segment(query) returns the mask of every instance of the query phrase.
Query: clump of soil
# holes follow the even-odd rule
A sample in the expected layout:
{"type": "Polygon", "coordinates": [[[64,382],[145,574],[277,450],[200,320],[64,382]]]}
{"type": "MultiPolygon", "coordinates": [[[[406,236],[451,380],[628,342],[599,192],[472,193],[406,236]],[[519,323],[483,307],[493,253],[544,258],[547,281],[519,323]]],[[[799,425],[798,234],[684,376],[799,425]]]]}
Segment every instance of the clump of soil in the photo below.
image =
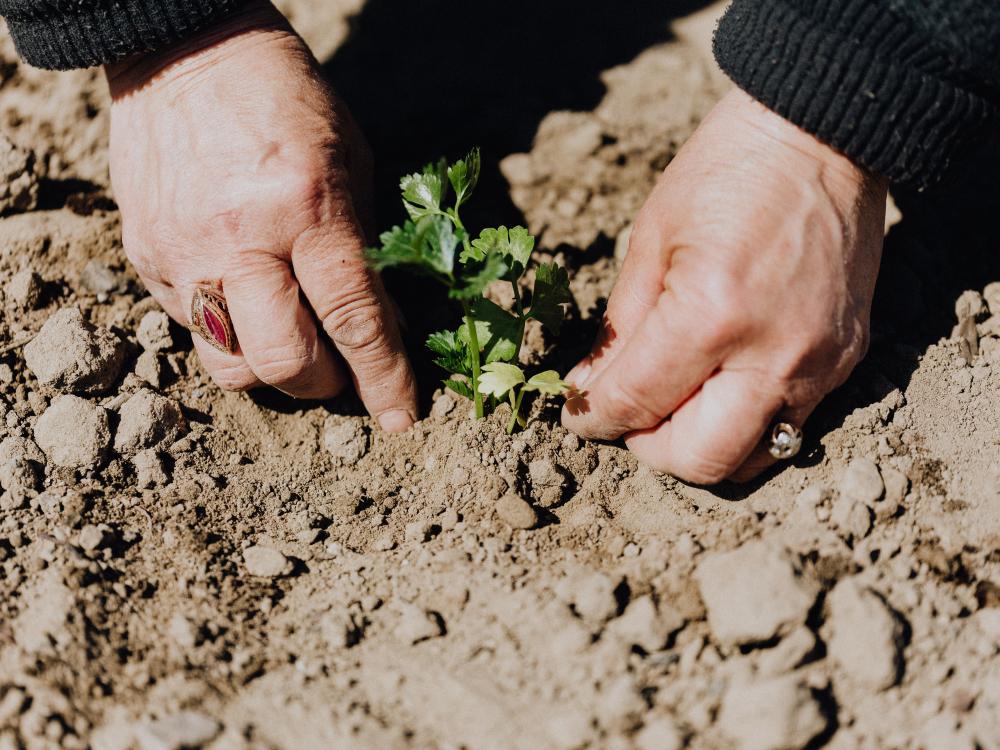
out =
{"type": "MultiPolygon", "coordinates": [[[[502,410],[481,423],[469,420],[469,404],[439,392],[427,417],[405,435],[384,435],[347,400],[331,405],[295,403],[272,394],[226,394],[211,384],[193,353],[188,334],[171,325],[128,270],[119,242],[119,216],[106,202],[82,213],[61,199],[65,189],[0,221],[0,284],[5,288],[0,353],[0,748],[535,748],[989,748],[1000,743],[1000,515],[996,439],[1000,415],[1000,288],[986,277],[959,301],[956,323],[928,315],[919,325],[938,332],[931,341],[886,336],[892,322],[880,318],[870,358],[809,424],[807,448],[796,462],[748,487],[696,488],[644,469],[619,446],[586,443],[559,426],[556,405],[535,404],[529,429],[508,438],[502,410]]],[[[723,87],[706,51],[713,10],[676,24],[677,35],[606,74],[607,98],[592,112],[554,113],[541,123],[535,149],[504,161],[514,198],[549,251],[569,259],[580,317],[599,308],[617,269],[614,245],[649,186],[723,87]]],[[[106,105],[95,75],[54,76],[26,69],[3,43],[3,117],[48,181],[88,180],[100,195],[104,189],[106,105]]],[[[931,243],[926,232],[910,233],[906,205],[889,255],[931,243]]],[[[297,22],[329,17],[331,2],[290,1],[297,22]]],[[[882,287],[907,292],[919,272],[913,253],[910,274],[882,287]]]]}

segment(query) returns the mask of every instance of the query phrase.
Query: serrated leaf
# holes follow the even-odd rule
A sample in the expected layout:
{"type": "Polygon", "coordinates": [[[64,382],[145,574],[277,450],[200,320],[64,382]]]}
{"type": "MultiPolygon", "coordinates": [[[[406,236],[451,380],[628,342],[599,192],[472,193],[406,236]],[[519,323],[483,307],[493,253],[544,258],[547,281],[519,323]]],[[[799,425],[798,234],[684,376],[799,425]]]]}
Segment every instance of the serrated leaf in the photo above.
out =
{"type": "Polygon", "coordinates": [[[466,276],[449,291],[449,295],[454,298],[467,300],[480,297],[491,282],[502,277],[506,274],[508,267],[501,256],[495,254],[485,257],[483,265],[470,275],[466,276]]]}
{"type": "Polygon", "coordinates": [[[464,159],[458,161],[449,168],[447,174],[449,180],[455,193],[455,206],[456,210],[468,199],[478,183],[481,161],[479,148],[473,148],[464,159]]]}
{"type": "Polygon", "coordinates": [[[421,251],[424,258],[435,270],[445,274],[451,277],[454,269],[455,253],[462,240],[451,221],[446,216],[440,215],[426,217],[416,224],[421,238],[421,251]]]}
{"type": "Polygon", "coordinates": [[[430,334],[426,342],[427,347],[438,356],[433,360],[435,364],[451,373],[471,376],[467,344],[461,340],[454,331],[441,331],[430,334]]]}
{"type": "Polygon", "coordinates": [[[460,262],[465,262],[469,259],[480,260],[492,254],[497,254],[510,259],[524,267],[527,263],[534,248],[535,239],[523,226],[516,226],[510,229],[504,226],[483,229],[478,238],[472,240],[471,247],[464,250],[460,258],[460,262]]]}
{"type": "Polygon", "coordinates": [[[366,250],[366,256],[371,266],[377,270],[404,265],[429,275],[450,277],[454,269],[455,252],[461,240],[448,218],[440,215],[425,217],[418,222],[407,221],[403,226],[394,227],[380,236],[381,247],[366,250]]]}
{"type": "Polygon", "coordinates": [[[442,382],[444,386],[461,396],[470,400],[474,400],[474,394],[469,383],[453,379],[449,379],[442,382]]]}
{"type": "Polygon", "coordinates": [[[555,395],[566,392],[569,388],[568,384],[560,378],[559,374],[554,370],[549,370],[538,373],[530,378],[526,383],[524,387],[524,391],[537,391],[544,394],[555,395]]]}
{"type": "MultiPolygon", "coordinates": [[[[489,363],[497,361],[512,361],[517,358],[523,336],[523,321],[484,297],[480,297],[472,303],[471,308],[476,327],[477,337],[481,352],[485,354],[485,361],[489,363]]],[[[470,345],[468,326],[464,324],[458,329],[457,337],[463,344],[470,345]]]]}
{"type": "Polygon", "coordinates": [[[525,382],[524,374],[520,367],[505,362],[494,362],[484,366],[479,380],[478,391],[485,395],[491,395],[497,398],[501,398],[514,387],[525,382]]]}
{"type": "Polygon", "coordinates": [[[536,270],[536,274],[531,307],[526,316],[537,319],[551,332],[558,335],[565,316],[565,312],[562,305],[572,302],[572,296],[570,292],[568,275],[565,268],[553,263],[540,265],[536,270]]]}
{"type": "Polygon", "coordinates": [[[426,165],[422,173],[416,173],[404,176],[400,182],[404,206],[413,221],[417,221],[423,217],[441,213],[441,206],[444,189],[444,162],[426,165]]]}

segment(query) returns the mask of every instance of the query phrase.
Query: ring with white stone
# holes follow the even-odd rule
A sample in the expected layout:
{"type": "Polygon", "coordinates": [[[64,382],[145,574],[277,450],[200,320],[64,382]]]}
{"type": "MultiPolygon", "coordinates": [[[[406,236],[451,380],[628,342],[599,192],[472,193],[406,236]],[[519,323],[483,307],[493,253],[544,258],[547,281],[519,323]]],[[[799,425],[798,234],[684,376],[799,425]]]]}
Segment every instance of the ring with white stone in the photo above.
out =
{"type": "Polygon", "coordinates": [[[802,430],[787,422],[778,422],[773,426],[770,437],[769,453],[775,458],[780,460],[793,458],[800,450],[802,443],[802,430]]]}

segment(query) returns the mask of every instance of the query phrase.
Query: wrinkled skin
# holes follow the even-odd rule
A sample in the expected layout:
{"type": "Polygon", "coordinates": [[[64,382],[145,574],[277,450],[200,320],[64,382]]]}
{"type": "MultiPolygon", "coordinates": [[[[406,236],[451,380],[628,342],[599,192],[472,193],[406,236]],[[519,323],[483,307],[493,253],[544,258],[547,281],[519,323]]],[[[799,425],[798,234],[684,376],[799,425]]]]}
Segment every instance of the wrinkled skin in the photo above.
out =
{"type": "Polygon", "coordinates": [[[881,255],[886,191],[885,182],[852,164],[848,159],[737,90],[732,91],[716,107],[667,168],[641,210],[593,352],[568,375],[581,392],[564,406],[563,424],[587,438],[623,439],[640,461],[694,483],[750,479],[773,462],[762,439],[775,417],[800,425],[825,395],[843,382],[867,350],[872,297],[881,255]]]}
{"type": "Polygon", "coordinates": [[[122,213],[124,249],[149,290],[175,320],[188,326],[192,294],[198,284],[210,284],[224,290],[240,348],[234,356],[220,352],[195,336],[196,349],[210,375],[225,389],[249,389],[266,383],[303,399],[333,397],[352,380],[370,413],[390,432],[407,429],[417,417],[415,381],[400,340],[397,322],[377,276],[368,269],[362,255],[370,173],[370,158],[347,112],[319,76],[317,64],[303,42],[269,3],[255,2],[223,22],[163,53],[131,59],[107,68],[112,100],[110,153],[113,188],[122,213]]]}

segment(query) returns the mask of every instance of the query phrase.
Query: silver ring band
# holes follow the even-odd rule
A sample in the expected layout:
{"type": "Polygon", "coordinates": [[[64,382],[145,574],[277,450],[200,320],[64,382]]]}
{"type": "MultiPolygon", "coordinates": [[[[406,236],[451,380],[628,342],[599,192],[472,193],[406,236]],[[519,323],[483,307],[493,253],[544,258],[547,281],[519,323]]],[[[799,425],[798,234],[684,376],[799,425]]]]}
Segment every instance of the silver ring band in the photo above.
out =
{"type": "Polygon", "coordinates": [[[793,458],[800,450],[803,437],[801,429],[787,422],[776,422],[772,428],[769,443],[769,452],[775,458],[781,460],[793,458]]]}

